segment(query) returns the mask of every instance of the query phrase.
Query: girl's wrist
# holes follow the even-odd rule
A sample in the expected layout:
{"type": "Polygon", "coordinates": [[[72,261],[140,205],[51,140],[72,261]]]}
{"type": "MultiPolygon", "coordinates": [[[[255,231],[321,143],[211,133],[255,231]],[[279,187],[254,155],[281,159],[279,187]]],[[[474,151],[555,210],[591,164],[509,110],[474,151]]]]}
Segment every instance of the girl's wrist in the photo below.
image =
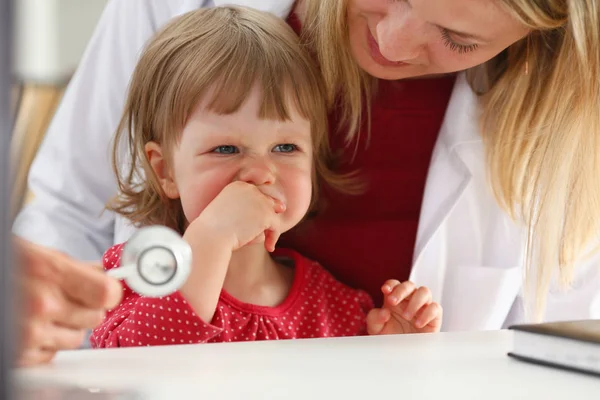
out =
{"type": "Polygon", "coordinates": [[[227,250],[232,253],[235,243],[235,239],[232,234],[228,234],[218,227],[204,220],[201,215],[189,225],[184,233],[183,238],[191,246],[193,251],[197,248],[203,250],[207,248],[217,250],[227,250]]]}

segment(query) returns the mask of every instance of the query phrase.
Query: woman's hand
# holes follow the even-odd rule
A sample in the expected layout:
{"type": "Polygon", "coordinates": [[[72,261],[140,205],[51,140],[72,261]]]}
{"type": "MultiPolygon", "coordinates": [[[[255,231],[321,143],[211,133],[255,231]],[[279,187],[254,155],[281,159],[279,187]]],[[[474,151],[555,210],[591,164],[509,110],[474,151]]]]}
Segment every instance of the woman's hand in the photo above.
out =
{"type": "Polygon", "coordinates": [[[95,327],[102,321],[106,309],[114,307],[120,302],[122,287],[118,281],[104,274],[99,267],[76,261],[57,251],[33,244],[27,241],[15,238],[14,245],[19,292],[20,308],[15,314],[18,330],[18,340],[17,363],[22,366],[34,365],[49,362],[58,350],[78,348],[84,340],[85,330],[95,327]]]}
{"type": "Polygon", "coordinates": [[[382,308],[372,309],[367,316],[367,330],[370,335],[391,334],[422,333],[440,332],[442,319],[442,307],[437,303],[433,302],[430,290],[425,287],[416,288],[415,284],[409,281],[401,283],[396,280],[389,280],[381,287],[384,295],[384,304],[382,308]]]}

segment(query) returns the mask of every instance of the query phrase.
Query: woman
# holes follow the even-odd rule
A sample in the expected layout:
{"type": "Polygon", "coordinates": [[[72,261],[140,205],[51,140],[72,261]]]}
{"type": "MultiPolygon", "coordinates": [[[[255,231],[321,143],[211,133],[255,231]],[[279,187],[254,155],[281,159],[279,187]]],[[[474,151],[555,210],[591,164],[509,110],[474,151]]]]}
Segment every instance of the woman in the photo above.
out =
{"type": "MultiPolygon", "coordinates": [[[[322,212],[282,241],[323,264],[343,282],[375,293],[382,276],[392,274],[430,288],[445,310],[444,330],[497,329],[519,321],[600,317],[600,275],[594,258],[579,260],[585,250],[594,250],[598,200],[596,142],[600,134],[598,104],[600,97],[600,4],[598,0],[404,0],[310,0],[290,1],[274,0],[251,4],[287,18],[315,54],[327,83],[332,114],[332,143],[340,151],[339,170],[359,170],[368,186],[362,195],[344,198],[326,192],[322,212]],[[572,290],[561,290],[559,283],[572,283],[572,290]]],[[[36,200],[21,213],[14,228],[17,234],[37,243],[63,251],[77,259],[95,259],[113,243],[126,240],[133,230],[109,213],[100,214],[107,200],[116,192],[107,150],[123,104],[126,86],[140,48],[154,31],[172,17],[198,7],[218,5],[223,2],[183,1],[178,3],[113,0],[106,10],[31,170],[30,185],[36,200]]],[[[56,316],[64,313],[31,312],[23,317],[29,327],[45,323],[52,339],[28,341],[25,363],[33,363],[50,358],[56,349],[76,346],[76,339],[65,340],[64,324],[56,316]]],[[[55,297],[73,299],[55,278],[55,297]]],[[[96,308],[65,300],[62,304],[92,313],[96,308]]],[[[56,263],[53,254],[44,259],[56,263]]]]}

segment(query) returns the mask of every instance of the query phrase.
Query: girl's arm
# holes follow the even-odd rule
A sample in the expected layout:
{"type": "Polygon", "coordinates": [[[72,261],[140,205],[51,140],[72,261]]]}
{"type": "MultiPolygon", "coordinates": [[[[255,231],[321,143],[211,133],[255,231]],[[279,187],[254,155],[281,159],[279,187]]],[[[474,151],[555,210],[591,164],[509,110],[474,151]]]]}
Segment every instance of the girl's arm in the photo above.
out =
{"type": "MultiPolygon", "coordinates": [[[[210,324],[216,306],[216,301],[209,319],[201,318],[181,293],[177,292],[169,296],[158,298],[142,297],[130,289],[127,285],[123,282],[123,299],[119,306],[108,312],[103,322],[93,330],[90,340],[93,347],[111,347],[140,346],[191,343],[205,343],[221,333],[223,327],[210,324]]],[[[119,267],[123,244],[112,247],[106,252],[103,261],[104,268],[108,270],[119,267]]]]}

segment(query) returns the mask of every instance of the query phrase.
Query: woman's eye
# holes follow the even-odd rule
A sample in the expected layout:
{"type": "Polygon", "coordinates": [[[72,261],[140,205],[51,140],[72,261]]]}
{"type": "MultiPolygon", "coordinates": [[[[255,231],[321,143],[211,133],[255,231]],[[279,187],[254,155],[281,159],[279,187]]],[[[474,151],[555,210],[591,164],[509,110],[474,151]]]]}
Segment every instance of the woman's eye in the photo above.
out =
{"type": "Polygon", "coordinates": [[[478,44],[471,44],[467,45],[458,43],[452,39],[448,30],[441,28],[441,33],[443,42],[445,46],[451,50],[460,54],[464,54],[469,53],[475,51],[479,47],[478,44]]]}
{"type": "Polygon", "coordinates": [[[273,151],[278,152],[286,153],[290,153],[295,151],[298,150],[297,146],[293,144],[279,144],[274,147],[273,151]]]}
{"type": "Polygon", "coordinates": [[[223,145],[215,148],[213,150],[214,153],[223,154],[235,154],[239,153],[239,149],[235,146],[229,145],[223,145]]]}

